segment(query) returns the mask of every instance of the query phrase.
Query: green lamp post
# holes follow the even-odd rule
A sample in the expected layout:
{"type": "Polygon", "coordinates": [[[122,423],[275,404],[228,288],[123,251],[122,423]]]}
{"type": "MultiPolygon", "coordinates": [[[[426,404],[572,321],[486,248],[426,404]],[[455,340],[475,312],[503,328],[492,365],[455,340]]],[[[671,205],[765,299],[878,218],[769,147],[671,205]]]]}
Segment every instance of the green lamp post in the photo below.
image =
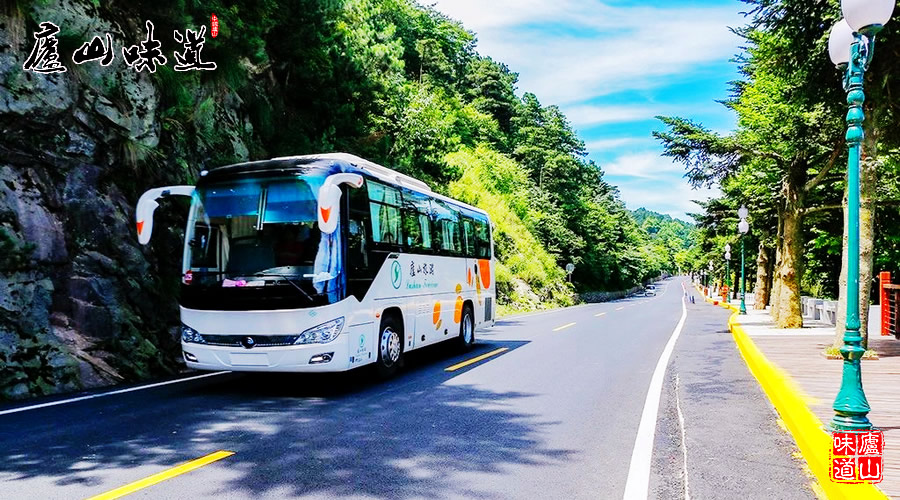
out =
{"type": "Polygon", "coordinates": [[[745,278],[745,255],[744,238],[749,230],[749,224],[746,219],[749,214],[748,209],[743,205],[738,211],[740,221],[738,225],[738,230],[741,235],[741,276],[740,303],[739,314],[746,315],[745,292],[746,283],[745,278]]]}
{"type": "Polygon", "coordinates": [[[843,370],[841,386],[833,405],[834,415],[831,425],[834,430],[859,431],[871,429],[872,425],[867,416],[870,410],[862,385],[860,360],[864,352],[860,332],[859,303],[859,178],[860,146],[864,136],[862,125],[864,118],[862,106],[865,98],[863,90],[863,78],[872,58],[876,35],[889,20],[893,12],[895,0],[842,0],[841,5],[844,18],[831,29],[828,48],[831,60],[844,74],[843,81],[849,107],[846,120],[848,126],[845,138],[848,146],[847,190],[848,194],[847,216],[848,234],[847,257],[847,305],[846,328],[843,339],[844,343],[840,350],[843,358],[843,370]]]}
{"type": "Polygon", "coordinates": [[[725,258],[725,281],[726,293],[725,298],[726,302],[730,303],[731,288],[730,277],[730,265],[729,267],[731,256],[731,245],[726,243],[725,248],[724,246],[725,252],[724,256],[725,258]]]}

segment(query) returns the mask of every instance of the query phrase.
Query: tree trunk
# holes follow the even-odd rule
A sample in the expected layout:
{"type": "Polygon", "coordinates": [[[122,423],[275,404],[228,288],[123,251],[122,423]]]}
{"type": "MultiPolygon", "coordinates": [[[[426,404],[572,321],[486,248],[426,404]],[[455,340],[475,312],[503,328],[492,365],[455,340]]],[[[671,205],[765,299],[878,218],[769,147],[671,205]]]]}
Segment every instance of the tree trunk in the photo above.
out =
{"type": "Polygon", "coordinates": [[[754,299],[754,309],[759,310],[764,310],[769,300],[769,257],[768,250],[765,245],[762,238],[760,238],[759,249],[758,255],[756,261],[757,266],[756,285],[754,299]]]}
{"type": "Polygon", "coordinates": [[[861,191],[860,206],[860,245],[859,280],[860,290],[859,294],[860,304],[859,312],[863,347],[867,349],[868,341],[868,325],[870,297],[873,280],[875,225],[875,204],[877,184],[877,160],[874,156],[865,157],[861,163],[860,187],[861,191]]]}
{"type": "Polygon", "coordinates": [[[775,254],[775,248],[766,250],[770,257],[767,266],[767,271],[768,277],[766,285],[767,285],[767,302],[764,304],[769,307],[772,303],[772,297],[774,285],[775,277],[775,259],[770,256],[775,254]]]}
{"type": "Polygon", "coordinates": [[[780,328],[802,328],[802,322],[800,280],[802,269],[802,256],[803,246],[802,231],[803,185],[799,177],[801,172],[805,174],[806,167],[802,159],[791,166],[791,170],[783,181],[783,191],[785,198],[784,210],[782,214],[782,242],[781,263],[777,272],[780,283],[778,294],[775,299],[778,305],[778,313],[775,318],[776,326],[780,328]]]}
{"type": "Polygon", "coordinates": [[[848,250],[848,210],[847,206],[848,198],[848,194],[845,174],[845,186],[842,204],[843,220],[842,255],[842,262],[839,276],[838,289],[838,301],[836,309],[835,336],[833,345],[839,349],[843,344],[843,338],[846,328],[847,298],[848,250]]]}
{"type": "MultiPolygon", "coordinates": [[[[739,296],[740,286],[740,266],[736,265],[733,271],[734,278],[732,282],[731,296],[732,300],[737,300],[741,297],[739,296]]],[[[741,262],[738,257],[735,261],[737,263],[741,262]]]]}
{"type": "Polygon", "coordinates": [[[785,213],[784,224],[782,263],[778,271],[780,284],[776,301],[779,305],[779,312],[776,319],[776,325],[780,328],[802,328],[802,316],[800,304],[800,274],[799,269],[802,250],[802,222],[798,213],[785,213]]]}
{"type": "Polygon", "coordinates": [[[783,258],[783,218],[782,213],[779,209],[777,217],[777,232],[775,250],[775,258],[774,265],[772,269],[772,288],[770,297],[771,313],[773,320],[777,323],[780,312],[780,305],[779,301],[781,284],[781,278],[779,274],[783,258]]]}

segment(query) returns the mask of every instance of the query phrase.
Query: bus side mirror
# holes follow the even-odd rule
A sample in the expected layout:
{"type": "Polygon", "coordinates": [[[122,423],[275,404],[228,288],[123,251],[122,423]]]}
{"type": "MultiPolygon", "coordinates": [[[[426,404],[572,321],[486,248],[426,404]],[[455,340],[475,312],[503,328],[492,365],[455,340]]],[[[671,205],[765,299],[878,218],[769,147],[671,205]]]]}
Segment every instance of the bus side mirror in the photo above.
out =
{"type": "Polygon", "coordinates": [[[156,200],[162,197],[173,195],[186,196],[191,196],[195,190],[195,186],[169,186],[167,187],[155,188],[147,191],[141,196],[137,204],[135,213],[137,234],[139,243],[145,245],[150,241],[153,225],[153,214],[155,210],[159,205],[156,200]]]}
{"type": "Polygon", "coordinates": [[[341,192],[339,184],[346,183],[355,188],[362,187],[364,180],[362,176],[358,174],[348,173],[339,173],[328,176],[319,190],[318,195],[318,208],[317,212],[318,226],[322,233],[329,234],[333,233],[336,229],[339,218],[339,211],[341,192]]]}

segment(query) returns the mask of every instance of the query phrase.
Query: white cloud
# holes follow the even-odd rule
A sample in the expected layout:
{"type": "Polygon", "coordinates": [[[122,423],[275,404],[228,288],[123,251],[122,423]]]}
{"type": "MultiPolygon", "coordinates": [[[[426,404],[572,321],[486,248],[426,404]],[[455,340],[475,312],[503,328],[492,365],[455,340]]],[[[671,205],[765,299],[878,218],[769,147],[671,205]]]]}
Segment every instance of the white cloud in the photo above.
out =
{"type": "Polygon", "coordinates": [[[638,144],[646,141],[636,137],[622,137],[618,138],[601,139],[590,141],[585,144],[586,149],[590,154],[595,155],[600,152],[615,150],[624,146],[628,146],[638,144]]]}
{"type": "Polygon", "coordinates": [[[652,119],[657,115],[661,114],[660,109],[654,109],[643,106],[610,106],[579,105],[566,107],[565,114],[573,125],[583,127],[614,123],[618,123],[648,120],[652,119]]]}
{"type": "Polygon", "coordinates": [[[611,176],[632,177],[651,179],[656,179],[667,176],[679,176],[683,174],[683,167],[674,163],[668,158],[660,156],[658,152],[641,152],[621,155],[611,162],[600,165],[606,173],[611,176]]]}
{"type": "Polygon", "coordinates": [[[551,2],[504,0],[441,0],[436,3],[437,9],[462,21],[467,28],[477,31],[480,52],[504,62],[520,74],[521,87],[534,93],[546,104],[564,104],[583,101],[589,97],[611,94],[625,89],[648,88],[671,83],[673,76],[688,74],[692,68],[705,64],[724,62],[738,51],[739,38],[728,30],[728,26],[741,24],[740,4],[711,7],[636,7],[610,6],[597,1],[577,2],[570,0],[551,2]]]}
{"type": "Polygon", "coordinates": [[[569,0],[559,0],[552,2],[544,0],[496,0],[488,2],[481,0],[438,0],[434,2],[438,11],[463,22],[467,28],[479,31],[519,25],[541,20],[561,19],[570,17],[572,12],[576,10],[573,2],[569,0]]]}
{"type": "Polygon", "coordinates": [[[629,182],[619,183],[619,191],[622,199],[628,208],[633,210],[644,207],[657,212],[668,214],[673,217],[688,221],[692,219],[686,214],[701,212],[700,207],[691,200],[705,201],[713,197],[717,197],[721,195],[719,188],[705,189],[692,189],[683,178],[672,182],[662,188],[657,183],[629,182]]]}
{"type": "Polygon", "coordinates": [[[718,188],[706,189],[693,189],[683,176],[684,172],[683,166],[672,162],[671,159],[661,156],[655,151],[622,154],[612,161],[601,165],[609,182],[617,185],[622,199],[630,209],[645,208],[689,221],[687,213],[701,210],[692,200],[705,201],[712,197],[720,196],[721,192],[718,188]]]}

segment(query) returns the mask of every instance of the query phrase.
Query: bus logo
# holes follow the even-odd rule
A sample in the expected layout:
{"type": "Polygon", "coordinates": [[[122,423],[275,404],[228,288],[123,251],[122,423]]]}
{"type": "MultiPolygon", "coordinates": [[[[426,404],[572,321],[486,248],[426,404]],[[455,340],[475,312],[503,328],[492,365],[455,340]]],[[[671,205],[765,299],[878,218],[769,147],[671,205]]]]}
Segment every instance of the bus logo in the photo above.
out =
{"type": "Polygon", "coordinates": [[[399,262],[395,260],[392,264],[391,271],[391,276],[392,284],[395,289],[399,289],[401,284],[402,276],[401,266],[400,266],[399,262]]]}

